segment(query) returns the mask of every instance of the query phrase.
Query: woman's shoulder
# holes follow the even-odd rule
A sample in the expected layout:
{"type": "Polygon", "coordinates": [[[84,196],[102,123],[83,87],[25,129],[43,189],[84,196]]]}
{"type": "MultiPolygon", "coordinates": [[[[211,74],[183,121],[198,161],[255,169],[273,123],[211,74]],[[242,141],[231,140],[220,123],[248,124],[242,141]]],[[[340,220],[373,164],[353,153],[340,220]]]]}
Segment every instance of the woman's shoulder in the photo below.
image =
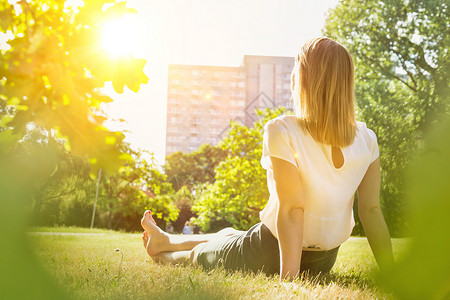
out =
{"type": "Polygon", "coordinates": [[[282,115],[271,120],[266,123],[264,130],[268,135],[274,135],[281,134],[289,138],[290,141],[302,141],[304,142],[309,140],[310,135],[306,129],[301,125],[297,116],[293,115],[282,115]]]}
{"type": "Polygon", "coordinates": [[[356,123],[357,130],[356,134],[357,138],[358,136],[361,137],[367,141],[375,142],[376,144],[377,140],[377,137],[374,131],[368,128],[366,124],[366,123],[358,121],[356,123]]]}
{"type": "Polygon", "coordinates": [[[269,127],[288,128],[296,126],[298,126],[298,120],[296,116],[292,115],[283,115],[272,119],[267,122],[266,122],[265,126],[266,130],[269,127]]]}

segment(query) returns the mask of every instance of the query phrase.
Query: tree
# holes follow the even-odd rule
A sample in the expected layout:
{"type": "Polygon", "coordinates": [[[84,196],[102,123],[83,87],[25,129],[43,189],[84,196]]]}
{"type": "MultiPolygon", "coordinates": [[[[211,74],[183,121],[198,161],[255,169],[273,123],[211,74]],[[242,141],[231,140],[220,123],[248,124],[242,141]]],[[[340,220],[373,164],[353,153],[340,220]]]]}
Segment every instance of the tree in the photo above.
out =
{"type": "Polygon", "coordinates": [[[184,186],[185,186],[192,190],[193,186],[197,184],[209,182],[210,183],[214,182],[215,173],[214,170],[217,165],[227,156],[226,150],[220,147],[207,144],[204,144],[197,150],[191,153],[175,152],[168,156],[164,165],[164,172],[167,176],[173,187],[177,191],[184,186]]]}
{"type": "MultiPolygon", "coordinates": [[[[130,148],[129,144],[123,143],[120,150],[129,155],[126,165],[119,170],[111,174],[103,174],[100,179],[100,190],[95,219],[95,226],[113,229],[140,230],[139,220],[144,210],[149,209],[155,212],[155,216],[162,222],[176,220],[179,211],[172,200],[173,190],[170,183],[167,183],[165,175],[161,173],[152,155],[145,151],[136,151],[130,148]]],[[[32,206],[34,224],[50,226],[59,225],[73,225],[89,227],[91,221],[96,182],[89,177],[91,166],[88,160],[80,156],[75,156],[60,146],[60,150],[56,171],[37,189],[32,206]]],[[[20,143],[21,147],[35,151],[39,147],[47,151],[52,148],[44,141],[36,144],[37,137],[41,132],[35,128],[33,138],[29,137],[20,143]]]]}
{"type": "Polygon", "coordinates": [[[15,108],[14,112],[3,113],[1,117],[1,127],[7,128],[0,133],[0,143],[12,143],[20,140],[26,133],[27,124],[32,122],[46,131],[53,137],[64,137],[67,141],[66,146],[75,154],[87,155],[94,167],[112,171],[121,166],[125,158],[117,147],[124,138],[123,133],[110,131],[101,125],[106,118],[101,108],[101,103],[113,101],[99,90],[110,80],[116,92],[122,93],[125,86],[134,91],[138,91],[141,83],[147,83],[148,79],[143,72],[144,60],[128,56],[112,59],[99,44],[101,34],[102,24],[107,21],[135,11],[126,7],[126,2],[117,3],[111,0],[99,0],[85,1],[82,6],[72,6],[62,0],[33,0],[29,1],[21,0],[11,4],[5,1],[0,4],[0,31],[13,33],[14,38],[9,41],[10,49],[3,49],[0,58],[0,97],[2,105],[6,103],[15,108]]]}
{"type": "Polygon", "coordinates": [[[169,196],[180,212],[177,220],[173,224],[175,230],[181,231],[186,221],[195,216],[191,209],[193,204],[193,195],[198,190],[198,186],[207,183],[213,183],[215,179],[215,168],[227,155],[227,150],[223,149],[219,146],[214,146],[207,144],[202,144],[198,150],[189,153],[177,152],[173,153],[167,157],[163,168],[168,180],[176,192],[169,196]]]}
{"type": "Polygon", "coordinates": [[[259,211],[267,204],[268,194],[266,172],[260,165],[260,161],[262,154],[262,145],[264,125],[267,121],[280,115],[286,110],[283,108],[257,112],[259,119],[252,128],[233,122],[227,135],[219,145],[229,155],[215,167],[215,183],[205,183],[197,193],[192,210],[198,214],[197,222],[205,231],[226,225],[231,225],[239,229],[246,229],[259,221],[259,211]]]}
{"type": "Polygon", "coordinates": [[[325,34],[342,42],[353,55],[355,61],[357,78],[359,82],[394,82],[401,85],[387,86],[391,91],[402,86],[413,97],[403,100],[414,116],[414,123],[423,130],[426,125],[432,124],[441,115],[449,112],[448,96],[450,91],[448,83],[450,64],[448,57],[448,47],[450,43],[450,38],[447,33],[450,14],[447,1],[441,0],[389,0],[375,1],[343,0],[329,13],[324,30],[325,34]]]}
{"type": "Polygon", "coordinates": [[[156,219],[161,222],[172,221],[176,220],[179,211],[168,196],[174,193],[170,183],[166,182],[166,177],[159,169],[151,153],[143,150],[136,151],[130,148],[130,145],[123,143],[121,151],[128,154],[130,158],[127,161],[124,167],[112,174],[103,175],[101,179],[101,186],[98,209],[100,226],[112,229],[140,230],[140,224],[136,221],[141,218],[144,210],[149,209],[153,211],[156,219]]]}
{"type": "MultiPolygon", "coordinates": [[[[91,179],[90,174],[91,165],[88,160],[80,156],[73,155],[65,149],[63,145],[59,143],[58,147],[57,166],[54,172],[49,176],[44,179],[44,183],[36,187],[36,191],[33,196],[33,201],[31,206],[33,223],[37,225],[54,226],[54,225],[81,226],[88,227],[91,221],[91,217],[93,202],[95,191],[95,182],[91,179]]],[[[41,142],[40,147],[51,149],[52,147],[51,143],[41,142]]],[[[36,143],[35,138],[28,141],[23,141],[19,144],[30,143],[36,143]]]]}
{"type": "MultiPolygon", "coordinates": [[[[323,33],[328,36],[342,43],[352,54],[355,65],[355,91],[358,104],[357,118],[365,122],[377,134],[380,151],[382,174],[381,202],[388,225],[393,234],[399,234],[401,228],[404,224],[403,212],[404,186],[403,173],[423,139],[423,132],[430,126],[435,126],[440,118],[450,113],[448,99],[449,92],[448,83],[449,61],[447,51],[450,37],[446,33],[449,20],[448,2],[444,1],[396,0],[369,1],[343,0],[334,9],[330,10],[323,33]]],[[[362,225],[358,222],[355,232],[362,233],[362,225]]]]}
{"type": "MultiPolygon", "coordinates": [[[[179,212],[178,218],[172,223],[175,230],[181,232],[185,224],[185,222],[191,220],[191,218],[195,217],[192,211],[193,202],[194,198],[190,189],[186,186],[182,186],[179,190],[169,196],[171,200],[171,202],[175,205],[179,212]]],[[[193,191],[195,194],[195,187],[193,191]]]]}
{"type": "Polygon", "coordinates": [[[135,230],[140,229],[140,224],[135,220],[141,218],[144,209],[150,209],[153,213],[158,223],[164,223],[168,221],[175,221],[179,215],[179,210],[173,202],[171,196],[174,192],[170,183],[167,182],[167,177],[159,169],[153,155],[147,151],[142,150],[138,151],[134,151],[129,148],[126,150],[132,157],[126,168],[120,171],[122,178],[128,181],[126,188],[127,192],[122,193],[123,200],[118,202],[121,207],[120,212],[125,217],[130,216],[128,223],[132,223],[138,226],[135,230]]]}

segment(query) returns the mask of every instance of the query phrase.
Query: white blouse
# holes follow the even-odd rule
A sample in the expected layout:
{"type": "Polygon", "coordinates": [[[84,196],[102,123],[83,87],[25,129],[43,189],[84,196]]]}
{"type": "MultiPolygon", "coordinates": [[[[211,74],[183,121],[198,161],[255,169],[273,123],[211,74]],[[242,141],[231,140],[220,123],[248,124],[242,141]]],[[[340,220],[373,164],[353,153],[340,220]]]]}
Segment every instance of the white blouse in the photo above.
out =
{"type": "Polygon", "coordinates": [[[379,155],[376,134],[366,127],[365,123],[357,122],[356,136],[352,145],[341,149],[344,159],[344,163],[341,168],[336,168],[333,163],[331,153],[331,146],[316,142],[306,129],[302,128],[295,116],[281,116],[267,122],[264,129],[263,150],[261,161],[262,167],[267,170],[267,179],[270,196],[267,205],[260,213],[260,219],[270,230],[275,237],[277,237],[276,218],[279,202],[275,185],[270,157],[276,157],[292,163],[298,170],[301,181],[302,198],[304,202],[303,248],[311,250],[329,250],[338,246],[348,239],[355,224],[353,216],[353,207],[354,195],[364,176],[369,166],[379,155]]]}

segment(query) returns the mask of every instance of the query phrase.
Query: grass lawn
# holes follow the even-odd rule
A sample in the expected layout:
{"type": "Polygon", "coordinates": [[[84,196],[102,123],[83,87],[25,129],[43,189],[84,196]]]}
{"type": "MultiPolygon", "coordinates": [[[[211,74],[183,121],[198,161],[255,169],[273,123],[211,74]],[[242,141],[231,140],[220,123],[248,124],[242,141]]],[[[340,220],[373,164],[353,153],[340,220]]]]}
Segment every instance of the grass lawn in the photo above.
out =
{"type": "Polygon", "coordinates": [[[62,226],[58,227],[33,227],[28,230],[30,232],[39,232],[60,233],[86,233],[107,234],[113,234],[122,233],[115,231],[106,229],[102,229],[94,228],[93,229],[87,228],[78,227],[66,226],[62,226]]]}
{"type": "MultiPolygon", "coordinates": [[[[209,272],[189,266],[164,266],[153,263],[147,257],[139,234],[95,230],[93,235],[48,235],[30,234],[29,238],[39,259],[46,268],[70,294],[78,298],[97,299],[274,299],[278,298],[323,299],[392,299],[391,295],[375,286],[374,277],[376,264],[366,239],[353,238],[341,246],[337,261],[330,275],[317,278],[303,278],[292,284],[279,285],[279,277],[270,277],[260,274],[250,274],[239,272],[228,273],[220,268],[209,272]]],[[[35,228],[34,231],[74,232],[87,233],[88,229],[66,228],[35,228]]],[[[406,249],[406,240],[393,239],[394,254],[398,255],[406,249]]]]}

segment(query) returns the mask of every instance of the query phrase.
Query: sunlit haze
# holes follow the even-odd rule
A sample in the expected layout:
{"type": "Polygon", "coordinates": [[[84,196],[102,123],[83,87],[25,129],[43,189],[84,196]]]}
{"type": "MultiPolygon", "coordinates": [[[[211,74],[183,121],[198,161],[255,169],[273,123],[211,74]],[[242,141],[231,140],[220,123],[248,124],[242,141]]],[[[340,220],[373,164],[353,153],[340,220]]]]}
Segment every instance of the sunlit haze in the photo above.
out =
{"type": "Polygon", "coordinates": [[[115,19],[103,24],[102,37],[102,46],[114,57],[125,55],[136,55],[140,52],[136,50],[141,48],[142,35],[145,30],[142,26],[146,26],[146,22],[138,22],[136,16],[133,14],[128,14],[121,18],[115,19]]]}
{"type": "MultiPolygon", "coordinates": [[[[133,0],[128,2],[128,6],[138,9],[138,13],[130,16],[139,28],[135,32],[140,34],[139,40],[140,46],[134,46],[128,40],[112,39],[113,48],[124,52],[130,51],[135,55],[146,59],[147,63],[144,70],[149,78],[149,83],[142,86],[137,94],[128,90],[123,94],[115,94],[109,85],[104,90],[116,100],[105,108],[111,119],[125,119],[126,123],[108,122],[107,126],[115,130],[126,130],[127,141],[135,148],[145,149],[154,152],[159,163],[163,163],[165,154],[166,112],[168,64],[208,65],[219,66],[239,66],[245,55],[294,56],[303,42],[311,38],[321,36],[327,10],[335,6],[339,0],[318,0],[314,1],[304,0],[191,0],[149,1],[133,0]]],[[[118,28],[117,36],[122,35],[123,29],[118,28]]]]}

